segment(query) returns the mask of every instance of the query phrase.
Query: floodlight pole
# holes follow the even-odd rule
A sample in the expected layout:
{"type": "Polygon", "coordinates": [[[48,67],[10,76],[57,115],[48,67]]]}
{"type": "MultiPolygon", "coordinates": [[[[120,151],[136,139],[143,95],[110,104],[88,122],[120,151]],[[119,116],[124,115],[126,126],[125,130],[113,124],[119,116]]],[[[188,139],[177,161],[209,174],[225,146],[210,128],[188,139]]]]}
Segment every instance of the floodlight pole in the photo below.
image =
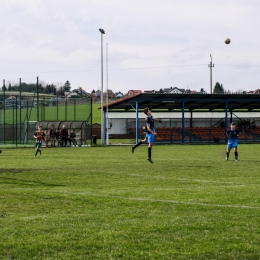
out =
{"type": "Polygon", "coordinates": [[[210,92],[212,95],[212,67],[214,67],[214,64],[212,64],[212,56],[210,53],[210,56],[211,60],[209,65],[207,66],[210,67],[210,92]]]}
{"type": "Polygon", "coordinates": [[[105,34],[105,30],[100,28],[99,30],[101,34],[101,145],[104,145],[104,128],[103,111],[103,34],[105,34]]]}
{"type": "Polygon", "coordinates": [[[108,42],[106,45],[106,80],[107,78],[106,87],[106,104],[107,102],[106,109],[106,144],[109,145],[109,130],[110,126],[108,120],[108,42]]]}

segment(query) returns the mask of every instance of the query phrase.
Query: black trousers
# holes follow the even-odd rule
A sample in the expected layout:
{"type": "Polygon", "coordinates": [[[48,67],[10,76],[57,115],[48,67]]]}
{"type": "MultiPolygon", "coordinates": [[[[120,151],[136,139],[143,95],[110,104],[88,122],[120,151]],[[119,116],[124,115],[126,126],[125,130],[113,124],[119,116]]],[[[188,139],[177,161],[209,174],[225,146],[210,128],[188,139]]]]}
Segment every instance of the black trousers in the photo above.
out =
{"type": "Polygon", "coordinates": [[[66,147],[67,145],[67,137],[61,137],[61,145],[62,147],[66,147]]]}

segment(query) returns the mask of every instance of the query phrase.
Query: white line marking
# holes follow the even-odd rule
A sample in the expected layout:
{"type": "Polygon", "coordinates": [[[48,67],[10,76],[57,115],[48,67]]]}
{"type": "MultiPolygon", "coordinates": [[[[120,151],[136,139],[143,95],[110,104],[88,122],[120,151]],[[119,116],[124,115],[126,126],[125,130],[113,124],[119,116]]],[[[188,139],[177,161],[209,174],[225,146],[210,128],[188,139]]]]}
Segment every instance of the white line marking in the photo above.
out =
{"type": "Polygon", "coordinates": [[[167,180],[167,179],[171,180],[182,181],[197,182],[208,183],[212,183],[227,184],[243,186],[252,185],[257,185],[254,183],[241,183],[235,182],[217,181],[212,181],[196,179],[180,178],[176,177],[172,177],[156,176],[151,176],[139,174],[129,174],[127,175],[141,177],[149,179],[163,179],[167,180]]]}
{"type": "Polygon", "coordinates": [[[98,194],[87,192],[64,192],[68,194],[87,196],[99,197],[110,198],[114,198],[127,200],[140,201],[156,202],[167,203],[180,204],[191,205],[195,205],[209,207],[216,207],[231,208],[250,209],[260,209],[260,207],[255,206],[239,205],[230,205],[216,204],[212,204],[196,202],[192,202],[173,200],[167,200],[148,198],[143,198],[127,197],[112,195],[102,194],[98,194]]]}

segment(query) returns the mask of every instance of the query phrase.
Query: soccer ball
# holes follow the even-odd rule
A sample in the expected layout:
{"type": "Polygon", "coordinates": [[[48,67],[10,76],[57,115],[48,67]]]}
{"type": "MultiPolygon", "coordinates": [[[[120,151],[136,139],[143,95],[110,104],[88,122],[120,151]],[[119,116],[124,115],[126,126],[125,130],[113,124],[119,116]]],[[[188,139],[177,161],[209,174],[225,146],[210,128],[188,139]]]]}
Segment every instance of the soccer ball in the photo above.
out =
{"type": "Polygon", "coordinates": [[[225,41],[226,44],[230,44],[231,41],[228,37],[225,41]]]}

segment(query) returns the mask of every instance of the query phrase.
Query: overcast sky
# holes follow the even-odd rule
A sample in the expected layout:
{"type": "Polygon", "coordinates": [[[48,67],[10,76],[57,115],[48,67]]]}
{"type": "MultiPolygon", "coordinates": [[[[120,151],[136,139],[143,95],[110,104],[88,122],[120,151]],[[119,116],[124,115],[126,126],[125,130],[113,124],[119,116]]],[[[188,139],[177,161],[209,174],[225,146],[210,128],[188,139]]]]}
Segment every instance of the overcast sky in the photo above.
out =
{"type": "Polygon", "coordinates": [[[210,93],[210,53],[214,64],[213,73],[213,87],[217,81],[223,85],[224,89],[234,91],[244,90],[248,91],[260,88],[260,36],[259,32],[260,24],[260,0],[254,0],[123,0],[0,0],[0,30],[1,34],[0,47],[0,80],[15,83],[21,78],[23,82],[36,82],[36,77],[47,84],[56,83],[63,84],[69,79],[72,89],[81,87],[88,92],[94,90],[101,89],[101,35],[99,28],[106,30],[103,36],[104,62],[104,92],[107,87],[115,92],[120,91],[124,93],[131,89],[146,90],[155,90],[172,87],[184,88],[198,91],[202,88],[210,93]],[[226,38],[230,38],[231,42],[228,46],[224,42],[226,38]]]}

